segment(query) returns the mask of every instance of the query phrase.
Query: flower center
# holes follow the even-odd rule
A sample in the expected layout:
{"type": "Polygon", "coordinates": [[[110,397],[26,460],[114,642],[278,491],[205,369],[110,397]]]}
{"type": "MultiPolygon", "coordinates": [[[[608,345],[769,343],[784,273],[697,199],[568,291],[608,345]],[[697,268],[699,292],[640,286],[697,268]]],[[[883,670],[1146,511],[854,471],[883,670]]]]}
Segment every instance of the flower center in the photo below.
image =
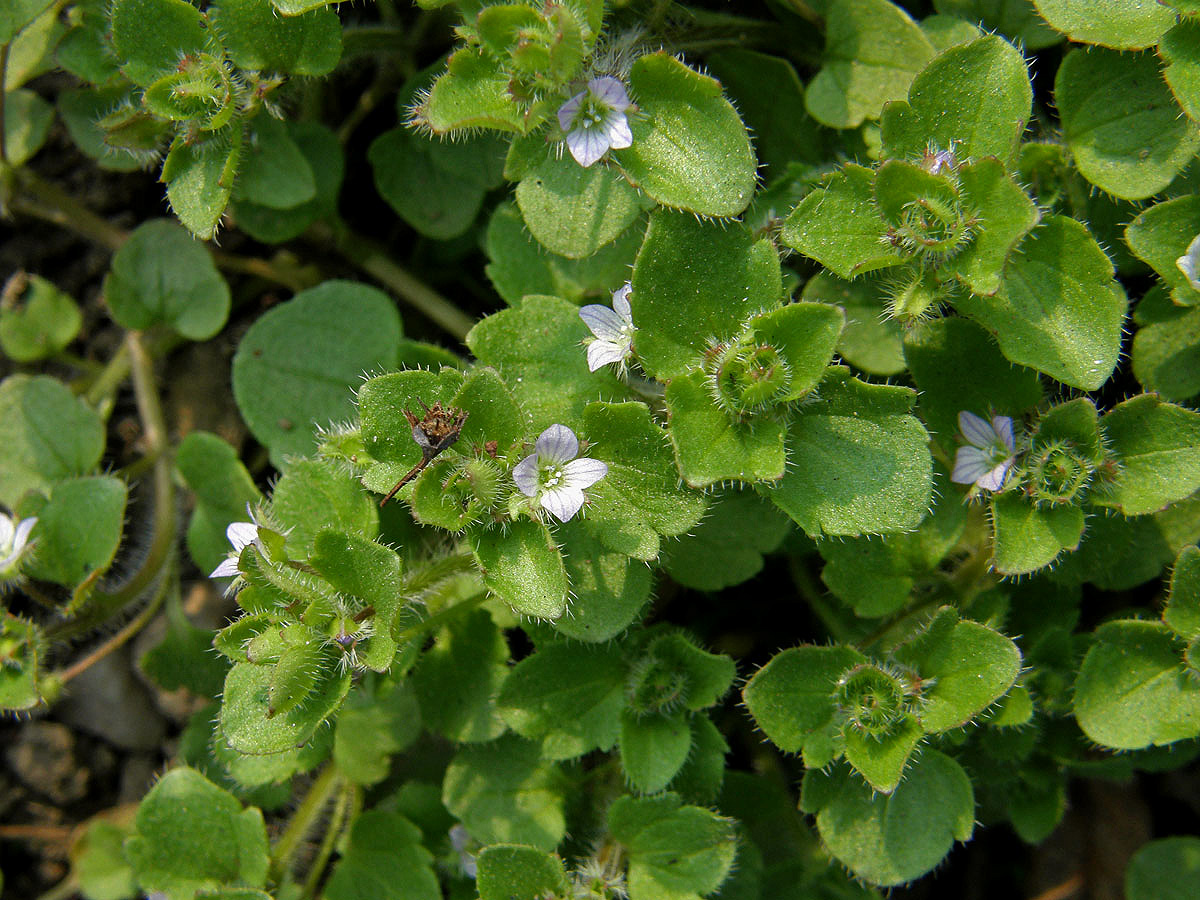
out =
{"type": "Polygon", "coordinates": [[[548,490],[552,490],[558,487],[563,481],[565,476],[562,467],[558,465],[552,465],[547,467],[543,470],[542,487],[548,490]]]}

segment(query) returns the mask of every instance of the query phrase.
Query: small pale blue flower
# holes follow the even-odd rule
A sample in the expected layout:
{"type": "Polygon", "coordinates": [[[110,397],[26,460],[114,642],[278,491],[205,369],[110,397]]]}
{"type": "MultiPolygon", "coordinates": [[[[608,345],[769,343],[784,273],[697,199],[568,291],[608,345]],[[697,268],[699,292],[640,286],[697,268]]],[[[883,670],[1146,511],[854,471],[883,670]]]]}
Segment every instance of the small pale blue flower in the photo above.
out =
{"type": "Polygon", "coordinates": [[[0,577],[15,574],[16,565],[27,547],[29,536],[37,521],[36,516],[17,521],[0,512],[0,577]]]}
{"type": "Polygon", "coordinates": [[[993,416],[990,422],[970,412],[961,411],[958,416],[959,427],[968,445],[958,448],[950,481],[962,484],[972,484],[983,490],[998,491],[1002,486],[1015,459],[1015,442],[1012,419],[1005,416],[993,416]]]}
{"type": "Polygon", "coordinates": [[[586,88],[566,101],[558,111],[557,116],[560,127],[565,134],[565,142],[572,155],[581,166],[590,167],[611,149],[624,149],[632,145],[632,134],[625,112],[632,105],[624,86],[618,79],[610,76],[603,76],[589,80],[586,88]]]}
{"type": "Polygon", "coordinates": [[[226,531],[227,538],[232,548],[230,555],[224,560],[208,576],[212,578],[223,577],[231,577],[239,575],[238,564],[241,552],[246,546],[258,540],[258,524],[251,522],[234,522],[229,525],[226,531]]]}
{"type": "Polygon", "coordinates": [[[633,336],[635,330],[629,299],[631,284],[627,282],[612,295],[612,308],[597,303],[580,308],[579,315],[592,333],[595,339],[587,345],[587,358],[589,370],[593,372],[607,364],[616,363],[621,367],[631,353],[633,336]]]}
{"type": "Polygon", "coordinates": [[[567,522],[578,512],[585,502],[584,490],[606,476],[608,469],[606,462],[588,458],[578,458],[579,442],[573,431],[565,425],[553,424],[540,435],[535,444],[535,452],[521,460],[513,469],[513,480],[521,493],[536,500],[538,504],[562,522],[567,522]]]}

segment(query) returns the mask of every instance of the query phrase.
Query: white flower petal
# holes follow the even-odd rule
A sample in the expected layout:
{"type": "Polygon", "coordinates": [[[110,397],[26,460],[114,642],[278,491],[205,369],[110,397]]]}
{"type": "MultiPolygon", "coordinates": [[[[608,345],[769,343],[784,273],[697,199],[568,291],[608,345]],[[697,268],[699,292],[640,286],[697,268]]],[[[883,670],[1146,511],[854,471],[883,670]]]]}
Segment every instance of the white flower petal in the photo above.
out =
{"type": "Polygon", "coordinates": [[[577,487],[573,487],[564,485],[544,492],[540,498],[540,505],[562,522],[567,522],[577,513],[584,503],[585,497],[583,491],[577,487]]]}
{"type": "Polygon", "coordinates": [[[1185,254],[1176,260],[1176,265],[1187,278],[1191,286],[1196,290],[1200,290],[1200,235],[1197,235],[1190,243],[1185,254]]]}
{"type": "Polygon", "coordinates": [[[240,553],[243,548],[256,540],[258,528],[253,522],[233,522],[228,527],[226,533],[228,541],[236,552],[240,553]]]}
{"type": "Polygon", "coordinates": [[[536,494],[538,486],[538,455],[534,453],[524,458],[514,467],[512,477],[519,490],[525,495],[531,497],[536,494]]]}
{"type": "Polygon", "coordinates": [[[31,517],[20,521],[16,528],[15,535],[12,541],[12,551],[14,555],[21,553],[27,542],[30,534],[37,521],[37,517],[31,517]]]}
{"type": "Polygon", "coordinates": [[[538,438],[535,445],[539,464],[553,463],[562,464],[574,459],[578,455],[579,445],[577,437],[571,429],[564,425],[555,424],[548,427],[538,438]]]}
{"type": "Polygon", "coordinates": [[[227,577],[237,576],[239,573],[237,557],[228,557],[219,564],[209,575],[210,578],[227,577]]]}
{"type": "Polygon", "coordinates": [[[15,532],[13,521],[6,515],[0,512],[0,552],[4,552],[12,546],[15,532]]]}
{"type": "Polygon", "coordinates": [[[589,458],[580,458],[570,461],[563,469],[564,480],[563,484],[569,488],[585,489],[606,476],[608,469],[607,464],[601,461],[589,458]]]}
{"type": "Polygon", "coordinates": [[[632,133],[626,115],[620,112],[610,112],[606,117],[603,123],[603,128],[611,149],[624,149],[630,147],[633,141],[632,133]]]}
{"type": "Polygon", "coordinates": [[[585,92],[582,91],[572,97],[563,104],[558,111],[557,116],[561,129],[565,132],[570,131],[573,122],[581,107],[585,92]]]}
{"type": "Polygon", "coordinates": [[[568,133],[566,137],[568,148],[578,163],[585,168],[590,167],[606,153],[609,147],[609,142],[607,136],[602,129],[580,127],[568,133]]]}
{"type": "Polygon", "coordinates": [[[963,435],[970,444],[980,448],[988,447],[996,439],[997,435],[990,424],[979,416],[967,411],[960,411],[958,418],[959,427],[963,435]]]}
{"type": "Polygon", "coordinates": [[[951,475],[951,482],[962,484],[975,484],[978,479],[988,474],[992,467],[989,455],[982,450],[972,446],[958,448],[956,455],[954,468],[951,475]]]}
{"type": "Polygon", "coordinates": [[[595,341],[587,346],[587,359],[589,371],[593,372],[610,363],[619,363],[624,360],[626,353],[626,347],[609,341],[595,341]]]}
{"type": "Polygon", "coordinates": [[[991,491],[998,491],[1003,484],[1008,471],[1014,460],[1008,458],[980,477],[976,479],[974,483],[980,488],[991,491]]]}
{"type": "Polygon", "coordinates": [[[624,285],[615,291],[612,296],[613,309],[626,324],[632,325],[632,319],[631,306],[628,298],[631,294],[632,288],[631,282],[627,281],[624,285]]]}
{"type": "Polygon", "coordinates": [[[588,89],[594,97],[612,110],[623,111],[631,105],[627,92],[621,81],[611,76],[603,76],[598,78],[592,79],[588,82],[588,89]]]}
{"type": "Polygon", "coordinates": [[[1012,418],[1005,416],[994,416],[991,420],[992,428],[1003,443],[1007,450],[1011,453],[1015,451],[1015,439],[1012,418]]]}
{"type": "Polygon", "coordinates": [[[602,341],[619,342],[625,339],[623,329],[626,325],[626,320],[617,312],[606,306],[598,304],[591,304],[580,308],[579,313],[580,317],[595,337],[602,341]]]}

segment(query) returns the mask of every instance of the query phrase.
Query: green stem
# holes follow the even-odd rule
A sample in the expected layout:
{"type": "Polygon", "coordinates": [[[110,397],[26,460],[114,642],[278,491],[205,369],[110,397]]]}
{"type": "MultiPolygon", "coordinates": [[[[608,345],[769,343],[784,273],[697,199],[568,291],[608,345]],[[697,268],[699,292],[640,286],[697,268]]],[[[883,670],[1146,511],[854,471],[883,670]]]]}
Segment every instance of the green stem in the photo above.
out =
{"type": "Polygon", "coordinates": [[[115,393],[128,376],[130,371],[130,360],[128,347],[123,343],[97,376],[83,397],[90,406],[98,407],[115,393]]]}
{"type": "Polygon", "coordinates": [[[403,300],[462,342],[474,324],[474,320],[437,292],[389,259],[384,249],[369,239],[342,226],[335,230],[320,224],[310,227],[307,235],[313,243],[328,245],[331,241],[340,254],[393,291],[403,300]]]}
{"type": "Polygon", "coordinates": [[[361,805],[358,786],[347,781],[343,783],[342,787],[338,794],[332,814],[320,847],[306,878],[301,898],[305,900],[316,897],[321,883],[322,876],[332,855],[338,839],[344,830],[354,820],[348,814],[352,808],[361,805]]]}
{"type": "Polygon", "coordinates": [[[18,191],[14,193],[11,204],[13,210],[54,224],[76,233],[115,252],[129,236],[127,232],[109,223],[52,183],[44,180],[28,169],[23,167],[17,171],[17,181],[18,191]]]}
{"type": "Polygon", "coordinates": [[[6,83],[7,67],[10,49],[10,43],[5,43],[0,48],[0,165],[8,165],[6,129],[6,105],[5,105],[7,89],[6,83]]]}
{"type": "Polygon", "coordinates": [[[273,881],[277,884],[283,883],[298,848],[315,826],[329,800],[339,786],[341,779],[334,765],[330,762],[316,778],[272,850],[269,870],[273,881]]]}
{"type": "Polygon", "coordinates": [[[154,496],[153,532],[150,545],[141,566],[124,585],[112,592],[96,591],[83,614],[48,631],[48,636],[60,640],[88,630],[100,624],[138,597],[158,578],[175,548],[177,522],[174,486],[171,475],[172,466],[168,452],[167,429],[154,378],[153,358],[146,349],[141,332],[128,332],[125,343],[128,353],[134,385],[136,402],[142,424],[148,457],[154,460],[153,482],[154,496]]]}

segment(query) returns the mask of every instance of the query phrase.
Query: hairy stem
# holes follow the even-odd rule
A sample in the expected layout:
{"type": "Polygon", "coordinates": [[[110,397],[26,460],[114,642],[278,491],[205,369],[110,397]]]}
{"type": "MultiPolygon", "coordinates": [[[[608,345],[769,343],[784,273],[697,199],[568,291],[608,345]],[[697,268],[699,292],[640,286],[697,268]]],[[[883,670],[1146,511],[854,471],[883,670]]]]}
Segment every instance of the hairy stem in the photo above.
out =
{"type": "Polygon", "coordinates": [[[356,817],[349,814],[353,808],[361,806],[360,790],[357,785],[344,780],[337,796],[332,814],[317,854],[308,872],[301,897],[306,900],[316,897],[325,871],[340,836],[356,817]]]}
{"type": "Polygon", "coordinates": [[[315,827],[329,801],[342,782],[333,763],[328,763],[313,783],[272,850],[270,864],[271,877],[277,884],[283,881],[291,866],[294,856],[301,844],[315,827]]]}

